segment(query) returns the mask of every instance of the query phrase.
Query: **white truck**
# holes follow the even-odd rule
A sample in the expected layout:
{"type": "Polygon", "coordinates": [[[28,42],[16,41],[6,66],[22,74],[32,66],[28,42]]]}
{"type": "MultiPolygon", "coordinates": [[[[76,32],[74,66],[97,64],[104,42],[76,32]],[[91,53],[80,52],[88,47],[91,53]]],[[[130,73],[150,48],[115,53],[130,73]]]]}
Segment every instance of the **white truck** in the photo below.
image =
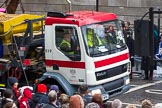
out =
{"type": "Polygon", "coordinates": [[[83,84],[87,84],[89,88],[92,92],[95,90],[99,90],[102,94],[104,101],[115,95],[125,92],[130,88],[129,84],[130,82],[129,75],[131,71],[131,64],[129,58],[129,52],[126,43],[125,43],[121,27],[118,21],[117,16],[113,13],[100,12],[90,11],[77,11],[75,12],[64,13],[60,12],[48,12],[47,16],[45,20],[45,58],[46,72],[42,76],[42,77],[38,79],[39,83],[44,83],[48,85],[55,84],[59,85],[60,90],[65,93],[69,95],[73,95],[73,94],[77,89],[79,85],[83,84]],[[71,45],[72,45],[71,49],[74,53],[69,55],[60,49],[60,44],[63,38],[65,32],[71,32],[71,45]],[[87,29],[92,31],[92,42],[93,46],[90,47],[87,33],[87,29]],[[113,26],[114,30],[114,36],[109,35],[109,32],[107,32],[109,25],[113,26]],[[102,44],[95,45],[95,41],[99,39],[95,38],[97,37],[100,39],[102,44]],[[79,51],[77,50],[79,47],[79,51]]]}

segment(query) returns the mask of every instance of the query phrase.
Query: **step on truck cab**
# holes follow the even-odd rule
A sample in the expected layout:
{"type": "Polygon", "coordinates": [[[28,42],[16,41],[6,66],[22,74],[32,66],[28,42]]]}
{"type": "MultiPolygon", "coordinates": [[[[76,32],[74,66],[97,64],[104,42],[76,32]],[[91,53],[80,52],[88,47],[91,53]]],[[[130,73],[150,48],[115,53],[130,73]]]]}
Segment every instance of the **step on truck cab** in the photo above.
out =
{"type": "Polygon", "coordinates": [[[117,17],[114,13],[110,13],[89,11],[77,11],[75,12],[66,13],[58,12],[48,12],[47,16],[45,20],[45,57],[46,71],[43,75],[39,80],[39,83],[44,83],[48,85],[57,84],[61,90],[69,95],[73,95],[73,94],[77,89],[79,85],[83,84],[87,84],[91,92],[96,91],[100,91],[102,94],[103,100],[106,100],[115,95],[125,92],[129,89],[129,84],[130,82],[129,75],[131,71],[130,68],[131,66],[129,58],[129,52],[126,43],[125,43],[121,27],[118,21],[117,17]],[[60,47],[60,45],[66,33],[69,33],[71,36],[69,47],[71,45],[70,53],[62,50],[60,47]],[[113,28],[113,32],[108,29],[113,28]]]}

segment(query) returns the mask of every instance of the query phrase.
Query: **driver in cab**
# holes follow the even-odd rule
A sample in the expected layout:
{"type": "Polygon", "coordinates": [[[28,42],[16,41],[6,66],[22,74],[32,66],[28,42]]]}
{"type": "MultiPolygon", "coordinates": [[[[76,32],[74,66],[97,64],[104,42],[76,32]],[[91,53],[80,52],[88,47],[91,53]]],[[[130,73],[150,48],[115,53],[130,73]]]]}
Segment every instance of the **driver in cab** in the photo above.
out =
{"type": "Polygon", "coordinates": [[[64,35],[64,37],[59,46],[60,46],[60,49],[68,54],[74,54],[74,51],[72,51],[71,46],[71,34],[67,32],[65,32],[64,35]]]}

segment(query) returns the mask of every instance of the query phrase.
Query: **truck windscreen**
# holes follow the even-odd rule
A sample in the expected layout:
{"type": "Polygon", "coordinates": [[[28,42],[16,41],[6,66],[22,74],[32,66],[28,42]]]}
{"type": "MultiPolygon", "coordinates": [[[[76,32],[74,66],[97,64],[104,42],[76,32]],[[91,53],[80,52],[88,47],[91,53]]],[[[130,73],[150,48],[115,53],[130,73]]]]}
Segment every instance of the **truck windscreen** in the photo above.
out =
{"type": "Polygon", "coordinates": [[[121,27],[119,25],[118,21],[113,21],[109,22],[106,22],[94,24],[83,26],[81,27],[85,44],[85,47],[88,55],[91,56],[103,56],[109,54],[115,53],[120,51],[126,49],[126,45],[124,39],[124,38],[121,27]]]}

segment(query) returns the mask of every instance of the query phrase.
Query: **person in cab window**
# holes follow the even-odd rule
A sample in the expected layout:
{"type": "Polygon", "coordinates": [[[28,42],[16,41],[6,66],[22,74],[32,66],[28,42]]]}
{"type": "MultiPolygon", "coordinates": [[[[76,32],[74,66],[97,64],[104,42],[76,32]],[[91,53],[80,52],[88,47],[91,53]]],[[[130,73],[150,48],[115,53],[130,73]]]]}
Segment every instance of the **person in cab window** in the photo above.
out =
{"type": "Polygon", "coordinates": [[[71,34],[67,32],[64,34],[64,37],[59,46],[61,50],[68,54],[74,54],[74,51],[72,51],[71,46],[71,34]]]}
{"type": "Polygon", "coordinates": [[[93,47],[102,45],[102,42],[99,37],[96,33],[94,33],[93,29],[88,28],[87,31],[87,35],[88,45],[89,47],[93,47]]]}
{"type": "Polygon", "coordinates": [[[105,31],[107,35],[106,36],[106,37],[109,42],[114,44],[118,42],[116,41],[117,39],[116,38],[116,34],[114,30],[114,26],[113,25],[109,25],[105,31]]]}

